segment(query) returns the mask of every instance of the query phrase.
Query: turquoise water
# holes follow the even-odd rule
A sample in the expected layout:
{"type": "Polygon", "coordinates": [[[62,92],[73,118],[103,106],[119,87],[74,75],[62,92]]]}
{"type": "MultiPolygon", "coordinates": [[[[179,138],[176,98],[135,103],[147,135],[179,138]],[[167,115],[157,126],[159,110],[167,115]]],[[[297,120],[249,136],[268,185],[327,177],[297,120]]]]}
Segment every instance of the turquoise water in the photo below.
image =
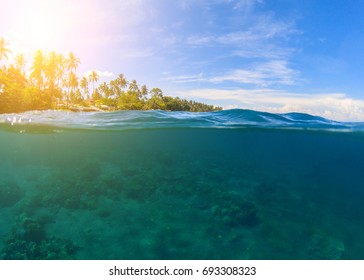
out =
{"type": "Polygon", "coordinates": [[[303,114],[278,115],[244,110],[231,110],[211,113],[194,113],[151,111],[145,112],[130,111],[107,113],[30,112],[19,115],[0,115],[0,258],[5,259],[364,259],[364,136],[362,123],[341,123],[303,114]]]}

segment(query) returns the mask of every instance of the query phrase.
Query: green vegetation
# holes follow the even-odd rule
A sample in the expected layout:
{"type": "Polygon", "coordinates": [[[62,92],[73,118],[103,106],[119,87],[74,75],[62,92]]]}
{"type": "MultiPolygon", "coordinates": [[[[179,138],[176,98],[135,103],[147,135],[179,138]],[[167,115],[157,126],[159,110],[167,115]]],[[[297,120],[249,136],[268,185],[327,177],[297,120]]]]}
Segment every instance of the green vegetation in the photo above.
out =
{"type": "Polygon", "coordinates": [[[75,73],[81,61],[71,52],[66,56],[53,51],[49,52],[38,50],[34,55],[32,64],[29,72],[24,71],[26,63],[24,54],[17,54],[14,64],[9,65],[5,64],[11,52],[4,39],[0,38],[0,74],[0,113],[20,112],[30,110],[58,109],[81,110],[143,110],[158,109],[176,111],[206,111],[221,110],[222,108],[193,101],[163,95],[163,91],[158,88],[148,89],[146,85],[139,86],[136,80],[127,81],[122,73],[108,83],[104,82],[95,87],[99,79],[98,72],[94,70],[86,77],[79,78],[75,73]],[[92,84],[92,92],[88,89],[92,84]]]}

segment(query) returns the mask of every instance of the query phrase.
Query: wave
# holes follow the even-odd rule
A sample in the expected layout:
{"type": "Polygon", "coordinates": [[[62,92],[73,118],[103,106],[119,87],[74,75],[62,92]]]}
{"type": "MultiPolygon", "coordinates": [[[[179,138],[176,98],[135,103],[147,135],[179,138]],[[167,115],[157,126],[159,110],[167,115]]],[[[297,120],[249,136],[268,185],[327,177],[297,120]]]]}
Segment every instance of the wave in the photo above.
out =
{"type": "Polygon", "coordinates": [[[307,129],[341,131],[364,131],[364,122],[339,122],[303,113],[295,113],[277,114],[250,110],[236,109],[211,112],[183,112],[179,111],[175,112],[157,110],[145,111],[126,111],[104,112],[71,112],[50,110],[44,111],[31,111],[18,114],[4,114],[0,115],[0,128],[11,130],[13,129],[22,132],[33,132],[41,129],[43,132],[47,130],[54,131],[58,129],[118,130],[158,128],[245,128],[249,127],[266,128],[307,129]]]}

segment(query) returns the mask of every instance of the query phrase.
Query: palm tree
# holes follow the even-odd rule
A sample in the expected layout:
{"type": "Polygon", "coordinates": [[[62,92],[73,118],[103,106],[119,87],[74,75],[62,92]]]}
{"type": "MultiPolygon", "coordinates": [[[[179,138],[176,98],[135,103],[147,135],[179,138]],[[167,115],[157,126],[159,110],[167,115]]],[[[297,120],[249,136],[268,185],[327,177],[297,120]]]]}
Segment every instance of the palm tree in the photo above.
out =
{"type": "Polygon", "coordinates": [[[68,55],[68,57],[66,61],[67,69],[72,72],[75,71],[80,63],[80,59],[75,56],[74,53],[70,52],[68,55]]]}
{"type": "Polygon", "coordinates": [[[141,94],[141,92],[138,85],[136,80],[132,80],[129,84],[129,88],[128,91],[129,93],[134,95],[138,97],[138,99],[142,97],[141,94]]]}
{"type": "Polygon", "coordinates": [[[116,93],[116,96],[121,96],[124,92],[125,89],[128,84],[128,83],[123,74],[119,74],[118,77],[110,82],[110,86],[111,86],[114,92],[115,95],[116,93]]]}
{"type": "Polygon", "coordinates": [[[31,72],[30,76],[33,80],[33,81],[39,90],[40,90],[42,85],[43,85],[43,72],[45,71],[46,63],[46,58],[42,51],[40,50],[39,50],[34,54],[33,64],[31,68],[32,72],[31,72]]]}
{"type": "Polygon", "coordinates": [[[66,66],[66,59],[63,54],[57,54],[57,60],[56,58],[57,63],[56,80],[56,84],[57,84],[60,89],[64,83],[65,70],[66,66]]]}
{"type": "Polygon", "coordinates": [[[45,63],[45,74],[46,78],[48,81],[48,87],[52,90],[53,90],[55,86],[55,82],[57,74],[58,62],[58,54],[53,51],[47,55],[45,63]]]}
{"type": "Polygon", "coordinates": [[[121,90],[118,85],[116,79],[115,80],[111,80],[110,83],[110,88],[111,94],[109,95],[116,96],[120,96],[121,92],[121,90]]]}
{"type": "Polygon", "coordinates": [[[89,75],[89,81],[92,82],[93,86],[93,96],[95,92],[94,83],[98,81],[99,80],[99,76],[97,72],[94,70],[93,69],[89,75]]]}
{"type": "Polygon", "coordinates": [[[46,87],[48,90],[50,97],[50,104],[52,108],[52,106],[54,97],[61,98],[61,88],[58,87],[57,81],[59,73],[59,64],[58,55],[55,51],[51,51],[48,55],[44,57],[44,77],[46,81],[47,82],[46,87]]]}
{"type": "Polygon", "coordinates": [[[88,84],[88,79],[86,77],[82,77],[80,81],[80,86],[83,91],[84,98],[87,98],[88,90],[89,82],[88,84]]]}
{"type": "Polygon", "coordinates": [[[26,63],[24,54],[18,54],[15,58],[15,65],[20,72],[23,73],[24,73],[24,71],[25,63],[26,63]]]}
{"type": "Polygon", "coordinates": [[[159,98],[163,98],[163,91],[159,88],[153,88],[150,92],[152,97],[159,98]]]}
{"type": "Polygon", "coordinates": [[[105,98],[109,98],[112,94],[112,92],[109,87],[107,83],[105,82],[103,82],[103,83],[99,85],[98,90],[99,88],[99,92],[103,93],[103,95],[105,98]]]}
{"type": "Polygon", "coordinates": [[[118,84],[121,88],[125,89],[128,83],[128,82],[125,78],[123,74],[119,74],[116,80],[118,84]]]}
{"type": "Polygon", "coordinates": [[[142,89],[140,90],[142,98],[145,100],[147,99],[148,91],[147,87],[148,86],[144,85],[140,88],[142,89]]]}
{"type": "Polygon", "coordinates": [[[147,109],[166,109],[166,105],[163,97],[163,93],[161,89],[159,88],[153,88],[150,92],[151,97],[147,102],[147,109]]]}
{"type": "Polygon", "coordinates": [[[7,48],[7,43],[3,37],[1,37],[0,40],[0,61],[4,59],[8,59],[8,53],[11,53],[11,50],[7,48]]]}
{"type": "Polygon", "coordinates": [[[68,84],[69,90],[67,98],[67,106],[70,99],[71,93],[73,94],[75,90],[78,86],[78,78],[75,73],[71,72],[69,72],[68,77],[67,86],[68,84]]]}

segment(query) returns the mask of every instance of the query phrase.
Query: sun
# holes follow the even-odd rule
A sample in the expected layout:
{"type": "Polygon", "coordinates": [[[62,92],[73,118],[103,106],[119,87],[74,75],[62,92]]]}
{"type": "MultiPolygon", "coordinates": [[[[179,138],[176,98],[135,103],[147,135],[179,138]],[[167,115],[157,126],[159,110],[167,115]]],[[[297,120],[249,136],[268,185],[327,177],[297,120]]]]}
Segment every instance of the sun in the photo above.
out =
{"type": "Polygon", "coordinates": [[[27,62],[31,62],[36,51],[41,50],[46,53],[52,52],[63,53],[73,52],[79,55],[89,55],[93,57],[98,53],[104,43],[100,40],[106,37],[105,33],[112,27],[103,27],[104,21],[109,12],[99,12],[102,7],[101,2],[92,0],[87,1],[87,6],[85,1],[63,0],[15,0],[10,3],[7,12],[4,16],[0,16],[0,30],[3,30],[0,36],[4,36],[12,52],[9,56],[9,60],[13,62],[17,54],[24,54],[27,62]]]}
{"type": "Polygon", "coordinates": [[[57,43],[57,39],[62,35],[62,26],[63,22],[59,18],[55,16],[52,9],[47,9],[43,8],[38,10],[34,9],[29,13],[27,18],[24,19],[26,33],[25,36],[30,44],[37,45],[41,49],[48,49],[53,47],[57,43]]]}
{"type": "Polygon", "coordinates": [[[28,23],[26,27],[26,37],[30,40],[27,40],[42,47],[42,49],[46,49],[53,45],[55,39],[59,29],[53,20],[46,15],[40,14],[42,15],[35,15],[28,23]]]}
{"type": "Polygon", "coordinates": [[[48,1],[36,0],[34,1],[29,1],[27,5],[23,10],[22,14],[18,15],[17,28],[16,28],[21,37],[23,42],[28,48],[33,49],[51,50],[55,48],[64,40],[65,30],[67,27],[67,18],[65,15],[66,7],[66,1],[61,5],[54,5],[55,1],[48,1]]]}

